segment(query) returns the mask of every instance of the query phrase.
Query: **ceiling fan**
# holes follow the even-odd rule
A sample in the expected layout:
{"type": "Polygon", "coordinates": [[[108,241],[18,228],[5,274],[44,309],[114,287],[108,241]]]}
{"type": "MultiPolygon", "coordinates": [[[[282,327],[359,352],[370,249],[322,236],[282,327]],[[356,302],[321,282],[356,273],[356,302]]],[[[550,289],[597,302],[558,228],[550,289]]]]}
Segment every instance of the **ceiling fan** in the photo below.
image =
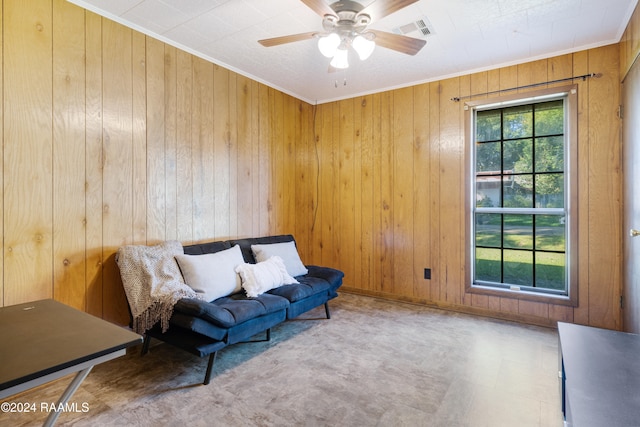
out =
{"type": "Polygon", "coordinates": [[[375,0],[369,5],[365,7],[360,3],[350,0],[340,0],[330,4],[323,0],[300,0],[307,6],[323,18],[322,22],[324,33],[316,31],[258,40],[263,46],[268,47],[315,38],[318,38],[318,47],[323,55],[332,59],[329,70],[348,68],[348,47],[354,48],[361,60],[367,59],[373,51],[376,45],[410,55],[418,54],[427,41],[401,35],[367,28],[370,24],[418,1],[419,0],[375,0]]]}

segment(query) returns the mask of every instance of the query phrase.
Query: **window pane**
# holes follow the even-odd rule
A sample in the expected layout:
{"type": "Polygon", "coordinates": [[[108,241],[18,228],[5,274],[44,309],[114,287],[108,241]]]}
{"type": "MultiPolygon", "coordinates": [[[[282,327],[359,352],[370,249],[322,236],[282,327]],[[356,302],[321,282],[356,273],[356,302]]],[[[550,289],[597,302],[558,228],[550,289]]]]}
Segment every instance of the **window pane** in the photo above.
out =
{"type": "Polygon", "coordinates": [[[504,258],[504,283],[521,286],[531,286],[533,282],[533,252],[528,251],[504,250],[503,254],[504,258]]]}
{"type": "Polygon", "coordinates": [[[537,104],[535,108],[535,133],[540,136],[545,135],[555,135],[564,133],[564,115],[563,100],[554,101],[537,104]]]}
{"type": "Polygon", "coordinates": [[[559,136],[553,137],[536,138],[535,147],[535,172],[562,172],[564,169],[564,140],[563,136],[559,136]]]}
{"type": "Polygon", "coordinates": [[[500,142],[491,142],[487,143],[476,144],[476,172],[499,172],[501,169],[501,157],[500,142]]]}
{"type": "Polygon", "coordinates": [[[566,133],[565,98],[544,102],[510,106],[475,112],[473,151],[474,156],[475,194],[475,208],[472,212],[474,233],[470,238],[473,251],[474,281],[487,285],[504,286],[536,287],[542,289],[567,291],[565,259],[567,255],[569,229],[565,224],[566,192],[567,142],[566,133]],[[537,209],[551,209],[543,214],[537,214],[537,209]],[[527,213],[519,213],[520,209],[525,209],[527,213]]]}
{"type": "Polygon", "coordinates": [[[535,208],[564,208],[564,174],[560,173],[554,173],[552,174],[548,174],[536,175],[536,185],[535,208]]]}
{"type": "Polygon", "coordinates": [[[504,202],[503,207],[508,207],[529,208],[533,207],[532,175],[522,175],[510,176],[504,176],[503,187],[503,192],[504,202]]]}
{"type": "Polygon", "coordinates": [[[536,275],[536,281],[535,286],[543,288],[561,290],[565,290],[565,254],[550,253],[542,252],[537,252],[535,269],[536,275]]]}
{"type": "Polygon", "coordinates": [[[533,116],[532,105],[526,105],[524,106],[518,106],[504,109],[504,114],[503,135],[504,139],[521,138],[532,136],[532,130],[533,116]]]}
{"type": "Polygon", "coordinates": [[[504,215],[504,248],[533,249],[533,215],[510,215],[504,215]]]}
{"type": "Polygon", "coordinates": [[[501,203],[501,194],[500,190],[501,182],[501,175],[491,175],[487,176],[476,176],[476,207],[500,207],[501,203]]]}
{"type": "Polygon", "coordinates": [[[476,141],[480,142],[500,140],[501,132],[501,116],[499,110],[488,110],[486,111],[478,111],[476,115],[476,141]]]}
{"type": "Polygon", "coordinates": [[[500,255],[500,249],[496,249],[476,248],[475,255],[475,272],[476,280],[501,283],[501,270],[500,266],[501,262],[500,255]]]}
{"type": "Polygon", "coordinates": [[[523,139],[525,140],[504,141],[504,162],[503,169],[504,173],[529,173],[533,172],[532,156],[533,154],[533,143],[531,139],[523,139]]]}
{"type": "Polygon", "coordinates": [[[556,251],[560,251],[564,252],[566,250],[565,233],[565,216],[549,215],[536,215],[535,235],[536,249],[541,250],[556,251]]]}
{"type": "Polygon", "coordinates": [[[476,214],[475,230],[476,246],[480,246],[501,247],[502,242],[501,235],[501,214],[476,214]]]}

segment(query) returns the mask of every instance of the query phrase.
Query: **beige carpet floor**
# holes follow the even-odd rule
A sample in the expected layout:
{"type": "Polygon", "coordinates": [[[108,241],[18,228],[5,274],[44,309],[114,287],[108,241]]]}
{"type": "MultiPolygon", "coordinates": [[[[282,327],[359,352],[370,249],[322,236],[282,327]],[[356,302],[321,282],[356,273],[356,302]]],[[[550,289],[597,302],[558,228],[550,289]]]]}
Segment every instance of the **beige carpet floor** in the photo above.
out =
{"type": "MultiPolygon", "coordinates": [[[[146,356],[140,357],[140,347],[135,347],[125,356],[95,367],[70,402],[76,409],[60,415],[57,425],[92,426],[488,426],[562,426],[558,380],[557,330],[548,329],[343,293],[331,302],[332,320],[325,319],[322,307],[273,328],[271,342],[237,344],[219,352],[210,386],[201,385],[207,361],[156,341],[146,356]]],[[[48,414],[41,409],[43,402],[53,404],[72,377],[66,378],[4,400],[35,405],[35,412],[21,413],[0,412],[0,426],[40,426],[48,414]]]]}

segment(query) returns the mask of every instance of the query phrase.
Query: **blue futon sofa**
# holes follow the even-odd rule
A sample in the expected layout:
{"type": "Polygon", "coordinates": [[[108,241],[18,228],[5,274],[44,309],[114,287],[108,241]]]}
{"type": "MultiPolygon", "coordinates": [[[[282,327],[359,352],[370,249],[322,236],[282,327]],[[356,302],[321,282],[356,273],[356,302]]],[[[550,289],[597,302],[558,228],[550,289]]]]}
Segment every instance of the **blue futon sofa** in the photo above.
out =
{"type": "MultiPolygon", "coordinates": [[[[307,265],[308,274],[295,277],[297,284],[287,284],[265,292],[255,297],[249,297],[242,291],[210,301],[188,298],[180,299],[175,305],[169,328],[163,333],[159,324],[146,332],[142,351],[142,355],[148,352],[150,339],[155,338],[185,350],[200,357],[209,356],[204,383],[209,384],[217,351],[229,345],[247,341],[256,334],[266,333],[265,340],[269,340],[272,327],[288,319],[294,318],[316,307],[324,305],[326,317],[331,318],[328,301],[336,297],[338,288],[342,285],[343,272],[332,268],[307,265]]],[[[190,255],[200,255],[213,253],[239,246],[245,263],[256,264],[251,245],[266,245],[291,242],[296,245],[293,235],[272,236],[211,242],[184,246],[184,253],[190,255]]]]}

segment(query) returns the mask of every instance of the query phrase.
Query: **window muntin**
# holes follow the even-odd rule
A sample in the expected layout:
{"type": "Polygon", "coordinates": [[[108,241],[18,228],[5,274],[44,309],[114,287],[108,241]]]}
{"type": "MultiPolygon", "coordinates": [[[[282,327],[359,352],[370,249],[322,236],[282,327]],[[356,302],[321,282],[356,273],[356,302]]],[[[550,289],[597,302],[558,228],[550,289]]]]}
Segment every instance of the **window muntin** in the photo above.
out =
{"type": "Polygon", "coordinates": [[[557,95],[543,100],[532,100],[518,104],[478,107],[473,110],[472,155],[472,213],[471,217],[472,245],[471,265],[473,285],[541,292],[554,295],[568,295],[570,282],[569,229],[567,225],[569,199],[566,170],[569,142],[567,124],[567,95],[557,95]]]}

